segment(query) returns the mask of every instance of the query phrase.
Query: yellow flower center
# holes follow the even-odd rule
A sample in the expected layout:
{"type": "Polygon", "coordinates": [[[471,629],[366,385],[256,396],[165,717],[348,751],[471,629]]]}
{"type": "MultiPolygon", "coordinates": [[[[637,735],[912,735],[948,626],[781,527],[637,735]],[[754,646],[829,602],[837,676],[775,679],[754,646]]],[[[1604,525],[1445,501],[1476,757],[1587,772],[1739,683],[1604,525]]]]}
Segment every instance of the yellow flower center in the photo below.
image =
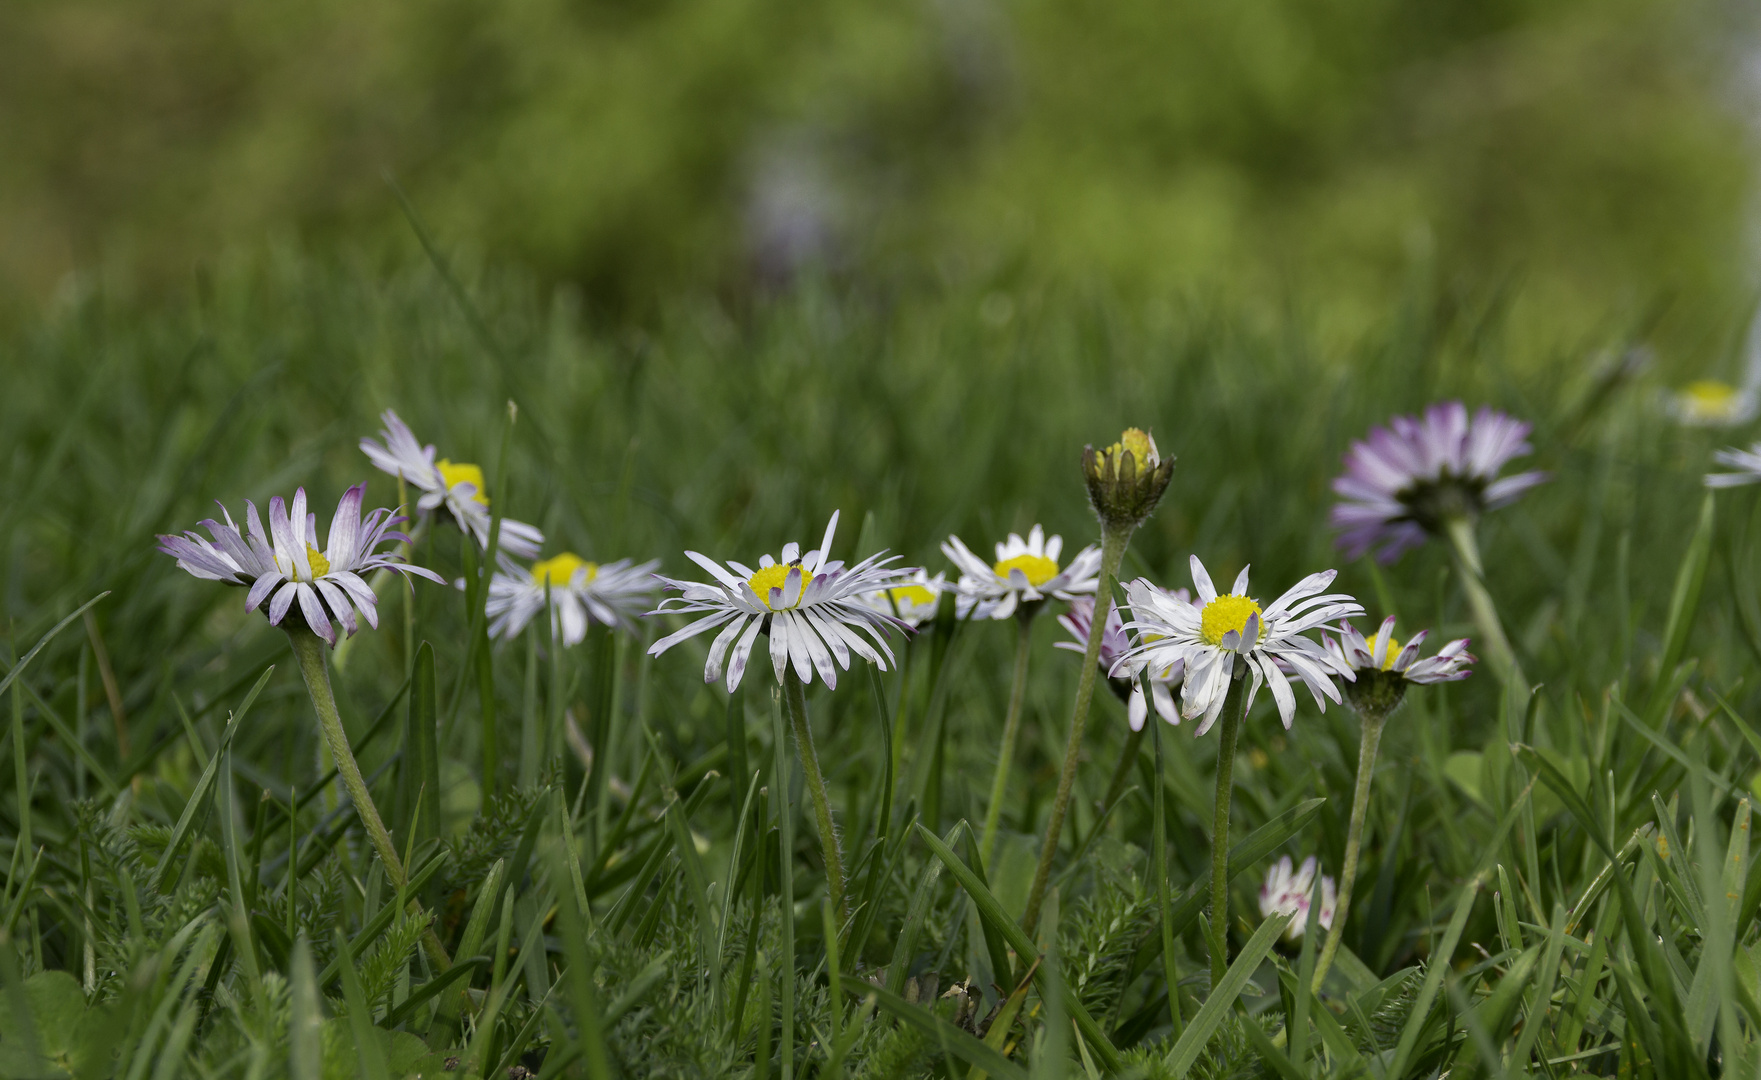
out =
{"type": "MultiPolygon", "coordinates": [[[[771,610],[787,610],[789,605],[772,609],[770,602],[770,592],[773,588],[786,590],[786,585],[790,570],[801,565],[798,563],[775,563],[757,571],[749,580],[749,585],[762,603],[771,610]]],[[[806,588],[811,576],[802,567],[802,596],[805,595],[806,588]]],[[[799,606],[800,598],[791,606],[799,606]]]]}
{"type": "Polygon", "coordinates": [[[314,580],[330,573],[331,565],[325,556],[310,544],[305,544],[307,555],[314,580]]]}
{"type": "Polygon", "coordinates": [[[902,608],[927,604],[935,600],[935,593],[922,585],[911,585],[891,588],[889,592],[894,603],[902,608]]]}
{"type": "Polygon", "coordinates": [[[1725,383],[1715,380],[1698,380],[1687,385],[1681,393],[1693,407],[1708,412],[1720,412],[1729,408],[1734,402],[1738,395],[1737,389],[1725,383]]]}
{"type": "Polygon", "coordinates": [[[534,583],[541,587],[548,585],[560,588],[569,585],[577,569],[586,568],[588,582],[596,579],[598,568],[597,564],[586,561],[571,553],[566,552],[546,560],[541,560],[533,565],[531,572],[534,583]]]}
{"type": "Polygon", "coordinates": [[[1122,433],[1121,440],[1110,447],[1108,452],[1117,463],[1116,467],[1122,477],[1137,475],[1155,468],[1160,460],[1152,437],[1141,429],[1130,428],[1122,433]],[[1124,470],[1123,454],[1128,451],[1132,454],[1134,471],[1128,475],[1124,470]]]}
{"type": "Polygon", "coordinates": [[[485,506],[489,505],[483,473],[478,465],[467,463],[454,463],[446,459],[440,459],[436,464],[442,476],[443,482],[448,490],[460,483],[470,483],[475,489],[473,500],[485,506]]]}
{"type": "MultiPolygon", "coordinates": [[[[1249,597],[1230,594],[1217,596],[1205,606],[1201,614],[1201,636],[1210,645],[1219,645],[1226,633],[1243,631],[1249,618],[1261,614],[1261,607],[1249,597]]],[[[1265,632],[1262,619],[1261,624],[1261,636],[1265,632]]]]}
{"type": "MultiPolygon", "coordinates": [[[[1385,657],[1379,669],[1384,672],[1392,670],[1401,650],[1393,638],[1393,633],[1389,630],[1385,657]]],[[[1378,631],[1378,633],[1369,637],[1368,642],[1372,658],[1382,636],[1378,631]]]]}
{"type": "Polygon", "coordinates": [[[1030,585],[1037,588],[1058,575],[1059,567],[1055,561],[1046,557],[1029,554],[1023,554],[995,563],[994,572],[1003,579],[1008,579],[1012,570],[1020,569],[1027,579],[1030,585]]]}

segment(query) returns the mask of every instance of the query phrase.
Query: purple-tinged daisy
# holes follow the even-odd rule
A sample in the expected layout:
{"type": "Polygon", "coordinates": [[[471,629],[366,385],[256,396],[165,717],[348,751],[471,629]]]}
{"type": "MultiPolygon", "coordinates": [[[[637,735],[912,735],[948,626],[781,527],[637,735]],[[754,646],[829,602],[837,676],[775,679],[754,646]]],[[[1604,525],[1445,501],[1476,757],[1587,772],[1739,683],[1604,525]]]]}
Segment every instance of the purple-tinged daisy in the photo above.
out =
{"type": "Polygon", "coordinates": [[[1311,905],[1318,899],[1321,905],[1318,917],[1321,928],[1332,928],[1336,909],[1336,885],[1333,878],[1322,874],[1316,883],[1318,865],[1315,856],[1306,857],[1299,869],[1293,869],[1293,860],[1286,854],[1268,869],[1266,880],[1259,893],[1259,906],[1263,919],[1279,915],[1295,915],[1284,934],[1286,942],[1299,941],[1305,932],[1311,905]]]}
{"type": "Polygon", "coordinates": [[[1457,681],[1469,678],[1477,658],[1467,652],[1469,641],[1465,638],[1447,642],[1433,657],[1420,658],[1420,648],[1430,631],[1419,631],[1401,647],[1394,639],[1395,617],[1389,616],[1368,640],[1353,625],[1341,621],[1338,640],[1323,632],[1323,644],[1333,658],[1353,670],[1356,679],[1345,688],[1346,701],[1361,714],[1373,714],[1377,719],[1389,715],[1399,706],[1409,685],[1457,681]]]}
{"type": "Polygon", "coordinates": [[[1189,559],[1197,602],[1182,600],[1141,577],[1127,585],[1128,604],[1134,619],[1124,627],[1135,632],[1136,642],[1114,668],[1115,674],[1131,665],[1170,670],[1175,662],[1184,662],[1181,715],[1187,719],[1203,717],[1195,734],[1204,735],[1220,716],[1232,678],[1242,666],[1251,680],[1242,709],[1244,716],[1263,682],[1270,687],[1285,729],[1292,725],[1296,702],[1284,666],[1307,686],[1322,712],[1327,699],[1342,701],[1332,677],[1352,678],[1352,671],[1305,634],[1331,621],[1363,614],[1363,609],[1350,595],[1326,593],[1337,574],[1332,569],[1307,576],[1263,610],[1248,594],[1248,568],[1243,567],[1228,595],[1218,593],[1198,556],[1189,559]]]}
{"type": "Polygon", "coordinates": [[[391,528],[406,520],[381,507],[361,516],[365,483],[349,488],[340,501],[323,551],[319,549],[315,514],[308,514],[306,492],[298,488],[289,509],[279,495],[269,500],[270,528],[265,533],[256,506],[247,500],[246,529],[242,531],[222,504],[224,524],[209,518],[200,523],[213,536],[211,541],[190,530],[182,536],[159,535],[159,550],[174,557],[180,567],[198,578],[248,587],[247,611],[255,610],[266,601],[270,625],[280,626],[296,600],[308,629],[334,647],[338,641],[332,618],[351,636],[357,631],[356,610],[369,626],[377,628],[376,595],[360,575],[381,569],[443,581],[432,571],[407,564],[395,551],[377,551],[381,544],[407,542],[407,537],[391,528]]]}
{"type": "MultiPolygon", "coordinates": [[[[1118,606],[1109,609],[1097,663],[1113,690],[1127,702],[1129,724],[1133,731],[1141,730],[1148,716],[1149,705],[1139,681],[1133,676],[1142,669],[1141,665],[1119,664],[1131,649],[1118,606]],[[1116,677],[1111,674],[1118,665],[1122,674],[1116,677]]],[[[1185,660],[1175,660],[1171,665],[1152,670],[1149,678],[1151,695],[1156,713],[1169,724],[1178,725],[1181,718],[1172,691],[1183,679],[1185,660]]],[[[1093,618],[1094,598],[1080,597],[1071,601],[1068,612],[1058,617],[1058,622],[1070,635],[1070,639],[1056,642],[1054,647],[1085,655],[1093,618]]],[[[1163,592],[1181,602],[1190,603],[1190,592],[1185,588],[1163,592]]]]}
{"type": "MultiPolygon", "coordinates": [[[[359,447],[377,468],[412,485],[421,493],[416,504],[419,511],[430,512],[442,506],[449,510],[461,529],[469,530],[481,547],[487,549],[492,520],[484,475],[479,465],[436,459],[436,446],[420,444],[409,427],[390,409],[381,416],[383,445],[370,438],[362,438],[359,447]]],[[[519,558],[532,559],[539,554],[544,534],[533,526],[503,516],[497,549],[519,558]]]]}
{"type": "Polygon", "coordinates": [[[882,635],[891,628],[910,629],[903,620],[870,607],[861,598],[876,591],[907,584],[914,570],[887,566],[898,557],[877,553],[852,566],[828,558],[839,515],[833,512],[820,548],[802,553],[797,542],[786,543],[779,558],[763,555],[756,569],[731,560],[724,565],[692,550],[684,553],[715,579],[713,584],[659,577],[661,582],[683,595],[666,599],[651,614],[701,614],[705,616],[651,645],[648,654],[658,656],[682,641],[718,627],[723,628],[709,648],[704,681],[713,683],[725,673],[728,691],[739,687],[758,634],[768,632],[770,657],[780,685],[791,663],[802,684],[811,683],[815,671],[829,688],[836,686],[838,668],[848,671],[852,653],[886,670],[893,657],[882,635]],[[872,646],[856,631],[860,630],[874,640],[872,646]]]}
{"type": "Polygon", "coordinates": [[[1512,459],[1532,452],[1527,439],[1531,425],[1484,406],[1471,419],[1460,401],[1432,404],[1421,417],[1395,416],[1387,427],[1374,428],[1366,440],[1355,441],[1345,456],[1345,474],[1333,480],[1333,490],[1344,498],[1332,509],[1331,524],[1339,531],[1338,544],[1354,559],[1374,547],[1379,561],[1391,562],[1432,535],[1441,535],[1450,518],[1470,519],[1503,506],[1548,478],[1544,472],[1531,471],[1500,478],[1497,473],[1512,459]]]}

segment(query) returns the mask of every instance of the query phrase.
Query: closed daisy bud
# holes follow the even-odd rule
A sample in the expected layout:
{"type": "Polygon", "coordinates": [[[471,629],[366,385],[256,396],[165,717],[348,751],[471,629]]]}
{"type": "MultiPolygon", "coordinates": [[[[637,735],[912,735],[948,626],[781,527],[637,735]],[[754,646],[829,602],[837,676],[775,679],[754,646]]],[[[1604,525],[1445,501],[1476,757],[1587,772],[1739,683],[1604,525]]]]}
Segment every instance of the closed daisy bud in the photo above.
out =
{"type": "Polygon", "coordinates": [[[1151,515],[1170,481],[1175,458],[1162,459],[1151,434],[1136,428],[1129,428],[1122,435],[1119,441],[1101,451],[1086,445],[1081,459],[1092,507],[1105,527],[1134,529],[1151,515]]]}

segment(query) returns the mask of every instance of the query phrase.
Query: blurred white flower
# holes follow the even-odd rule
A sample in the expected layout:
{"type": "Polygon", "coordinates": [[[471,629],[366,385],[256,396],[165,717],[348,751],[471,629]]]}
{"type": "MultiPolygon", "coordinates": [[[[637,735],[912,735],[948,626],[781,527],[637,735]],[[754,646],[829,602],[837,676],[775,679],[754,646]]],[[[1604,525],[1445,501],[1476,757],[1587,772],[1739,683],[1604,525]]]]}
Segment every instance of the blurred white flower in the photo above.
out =
{"type": "Polygon", "coordinates": [[[880,613],[896,616],[910,626],[916,627],[936,616],[942,592],[951,590],[943,573],[937,573],[932,579],[924,569],[917,569],[913,574],[890,587],[863,594],[857,598],[859,602],[880,613]]]}
{"type": "Polygon", "coordinates": [[[658,559],[634,565],[628,558],[600,566],[567,552],[536,563],[528,570],[505,558],[491,581],[486,606],[491,636],[513,638],[545,607],[547,599],[554,605],[553,622],[558,638],[567,647],[584,640],[590,621],[634,631],[635,621],[651,603],[659,583],[653,572],[659,565],[658,559]]]}
{"type": "Polygon", "coordinates": [[[1755,418],[1760,401],[1754,387],[1739,388],[1717,380],[1697,380],[1677,391],[1667,393],[1665,407],[1672,417],[1686,426],[1705,427],[1727,427],[1743,425],[1755,418]]]}
{"type": "Polygon", "coordinates": [[[1065,568],[1058,561],[1062,548],[1062,538],[1055,535],[1047,540],[1040,525],[1034,525],[1026,540],[1011,532],[1005,542],[995,545],[996,561],[989,564],[975,555],[958,536],[951,535],[941,549],[959,571],[956,613],[961,618],[1004,619],[1014,615],[1021,604],[1044,600],[1049,596],[1068,601],[1096,591],[1101,554],[1093,544],[1082,549],[1065,568]]]}
{"type": "MultiPolygon", "coordinates": [[[[1292,859],[1286,854],[1268,869],[1266,880],[1259,893],[1259,906],[1263,919],[1278,915],[1295,915],[1284,934],[1284,940],[1295,943],[1305,933],[1311,906],[1315,899],[1317,859],[1310,855],[1294,873],[1292,859]]],[[[1318,919],[1322,928],[1331,929],[1337,904],[1336,885],[1333,878],[1322,874],[1319,884],[1320,909],[1318,919]]]]}

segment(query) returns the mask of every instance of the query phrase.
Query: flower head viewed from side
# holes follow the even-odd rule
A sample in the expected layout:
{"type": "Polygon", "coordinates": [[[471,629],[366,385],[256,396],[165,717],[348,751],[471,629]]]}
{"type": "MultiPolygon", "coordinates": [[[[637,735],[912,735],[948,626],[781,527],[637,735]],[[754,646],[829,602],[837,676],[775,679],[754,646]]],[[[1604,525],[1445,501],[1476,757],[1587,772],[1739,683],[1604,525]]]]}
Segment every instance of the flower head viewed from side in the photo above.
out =
{"type": "Polygon", "coordinates": [[[1034,525],[1026,540],[1014,533],[995,547],[997,561],[988,564],[977,556],[956,536],[950,536],[941,549],[959,571],[956,612],[960,618],[1005,619],[1017,613],[1021,606],[1053,597],[1068,601],[1095,592],[1102,553],[1092,545],[1083,548],[1065,567],[1057,562],[1062,549],[1062,538],[1055,535],[1046,540],[1041,525],[1034,525]]]}
{"type": "MultiPolygon", "coordinates": [[[[427,513],[444,506],[453,516],[461,529],[469,530],[481,547],[487,549],[492,522],[484,475],[479,465],[436,459],[436,446],[420,444],[409,427],[390,409],[380,416],[385,426],[380,433],[383,443],[364,437],[359,445],[374,466],[386,473],[401,478],[421,492],[416,508],[427,513]]],[[[543,535],[535,526],[503,517],[497,549],[519,558],[536,559],[543,541],[543,535]]]]}
{"type": "Polygon", "coordinates": [[[1262,919],[1280,915],[1295,915],[1284,934],[1286,942],[1297,942],[1305,933],[1311,906],[1318,897],[1320,904],[1318,919],[1322,929],[1332,929],[1336,910],[1336,886],[1333,878],[1321,874],[1317,889],[1317,859],[1312,856],[1305,859],[1299,868],[1293,870],[1293,860],[1286,854],[1270,867],[1259,895],[1259,905],[1262,919]]]}
{"type": "Polygon", "coordinates": [[[297,490],[290,508],[279,495],[269,500],[270,529],[264,529],[255,505],[247,501],[246,526],[242,531],[222,505],[224,524],[209,518],[200,523],[211,533],[211,541],[190,530],[181,536],[159,535],[159,550],[174,557],[181,568],[199,578],[248,587],[246,611],[255,610],[266,601],[270,625],[280,626],[296,601],[307,628],[333,646],[338,641],[333,618],[349,636],[357,631],[356,611],[370,627],[377,627],[376,597],[361,575],[380,568],[442,581],[433,571],[407,564],[395,553],[376,550],[383,544],[408,539],[391,528],[404,520],[383,507],[361,515],[365,483],[350,487],[339,502],[324,549],[320,550],[315,514],[308,514],[304,488],[297,490]]]}
{"type": "Polygon", "coordinates": [[[1332,676],[1351,678],[1351,671],[1305,634],[1333,620],[1363,614],[1363,609],[1350,595],[1325,593],[1337,574],[1331,570],[1309,575],[1264,609],[1248,595],[1248,568],[1243,568],[1228,594],[1219,594],[1196,554],[1189,560],[1197,601],[1186,601],[1141,578],[1127,585],[1128,603],[1134,619],[1125,628],[1135,632],[1136,642],[1113,671],[1146,665],[1163,670],[1183,661],[1182,717],[1203,717],[1196,734],[1206,734],[1221,712],[1232,679],[1241,665],[1251,680],[1243,710],[1249,709],[1262,682],[1270,687],[1284,727],[1292,726],[1296,699],[1281,665],[1286,665],[1308,687],[1318,707],[1324,711],[1326,699],[1342,700],[1332,676]]]}
{"type": "Polygon", "coordinates": [[[490,635],[503,639],[516,637],[549,602],[554,605],[553,620],[558,639],[566,646],[576,645],[585,638],[590,622],[633,631],[637,620],[650,605],[659,583],[652,572],[660,565],[658,559],[635,565],[629,558],[601,565],[566,552],[533,564],[529,570],[506,558],[491,580],[486,605],[490,635]]]}
{"type": "Polygon", "coordinates": [[[932,579],[924,569],[918,569],[892,586],[861,595],[858,601],[882,614],[893,615],[914,628],[935,617],[939,608],[941,595],[950,589],[944,573],[937,573],[932,579]]]}
{"type": "Polygon", "coordinates": [[[1091,445],[1084,448],[1082,460],[1083,471],[1092,507],[1105,528],[1135,529],[1152,513],[1171,480],[1175,458],[1162,458],[1153,437],[1143,429],[1131,428],[1123,432],[1119,441],[1098,452],[1091,445]]]}
{"type": "Polygon", "coordinates": [[[1739,388],[1718,380],[1703,379],[1692,382],[1678,391],[1668,393],[1664,400],[1665,410],[1678,422],[1689,427],[1733,427],[1743,425],[1754,419],[1761,404],[1761,397],[1753,385],[1739,388]]]}
{"type": "Polygon", "coordinates": [[[1376,427],[1365,440],[1354,442],[1345,457],[1345,473],[1333,481],[1333,490],[1343,498],[1332,510],[1331,523],[1339,533],[1338,543],[1352,559],[1374,548],[1377,559],[1387,563],[1434,535],[1441,535],[1451,519],[1473,520],[1486,511],[1503,507],[1548,478],[1544,472],[1531,471],[1500,478],[1497,473],[1511,460],[1532,451],[1527,439],[1531,425],[1484,406],[1470,419],[1462,402],[1447,402],[1430,406],[1421,417],[1395,416],[1387,427],[1376,427]]]}
{"type": "Polygon", "coordinates": [[[1335,661],[1350,668],[1357,678],[1346,687],[1346,699],[1357,711],[1386,716],[1399,706],[1409,685],[1457,681],[1469,678],[1477,658],[1467,652],[1467,638],[1447,642],[1434,656],[1420,659],[1420,648],[1430,632],[1423,629],[1401,646],[1394,639],[1395,617],[1387,616],[1376,633],[1367,639],[1350,623],[1339,623],[1339,639],[1323,632],[1323,644],[1335,661]]]}
{"type": "MultiPolygon", "coordinates": [[[[1133,677],[1143,667],[1126,664],[1120,668],[1122,674],[1116,677],[1111,674],[1131,648],[1118,607],[1109,610],[1098,661],[1101,672],[1106,674],[1115,693],[1127,698],[1128,718],[1132,731],[1141,730],[1147,717],[1149,704],[1137,679],[1133,677]]],[[[1176,660],[1170,665],[1152,670],[1149,679],[1155,712],[1168,724],[1178,725],[1181,717],[1173,696],[1173,688],[1181,682],[1184,674],[1184,660],[1176,660]]],[[[1094,600],[1088,597],[1080,597],[1070,602],[1069,612],[1058,617],[1058,622],[1071,636],[1067,639],[1056,642],[1054,647],[1084,655],[1092,624],[1094,600]]],[[[1190,592],[1184,588],[1163,592],[1176,599],[1190,604],[1190,592]]]]}
{"type": "Polygon", "coordinates": [[[877,553],[848,568],[842,561],[827,559],[839,516],[834,511],[820,547],[803,553],[794,541],[785,545],[778,559],[765,554],[755,569],[729,559],[724,565],[691,550],[685,554],[714,578],[714,584],[660,578],[661,582],[683,595],[666,599],[651,614],[699,614],[704,616],[652,645],[648,654],[658,656],[684,640],[722,626],[710,648],[704,678],[711,683],[724,675],[730,692],[739,686],[759,632],[768,631],[773,669],[780,684],[791,664],[803,684],[811,682],[815,671],[829,687],[836,687],[838,668],[848,670],[852,653],[886,670],[893,656],[882,635],[890,628],[910,629],[903,620],[876,610],[861,600],[864,595],[906,583],[911,570],[887,566],[898,557],[877,553]],[[874,640],[871,645],[857,630],[874,640]]]}

